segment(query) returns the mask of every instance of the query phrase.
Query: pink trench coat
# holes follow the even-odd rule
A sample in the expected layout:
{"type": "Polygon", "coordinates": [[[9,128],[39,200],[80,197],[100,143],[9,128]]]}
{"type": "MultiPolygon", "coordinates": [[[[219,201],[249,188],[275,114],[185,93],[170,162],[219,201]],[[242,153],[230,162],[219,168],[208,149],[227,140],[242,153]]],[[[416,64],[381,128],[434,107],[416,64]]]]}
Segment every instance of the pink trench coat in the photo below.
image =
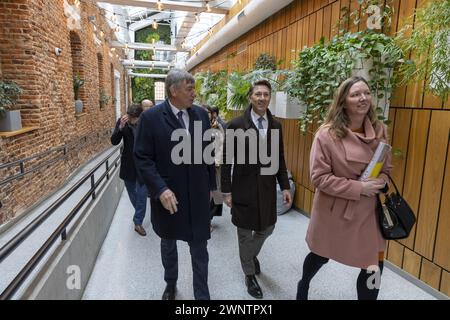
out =
{"type": "MultiPolygon", "coordinates": [[[[328,132],[328,128],[321,128],[317,133],[314,139],[310,155],[310,171],[312,184],[316,187],[310,222],[306,237],[306,241],[311,251],[321,256],[326,257],[347,265],[365,269],[372,265],[378,267],[378,253],[386,249],[386,242],[382,237],[377,221],[376,209],[376,196],[368,197],[360,195],[362,184],[358,179],[370,161],[379,141],[386,142],[387,138],[386,126],[378,125],[374,128],[367,117],[364,122],[365,134],[352,133],[349,129],[347,136],[342,139],[332,138],[328,132]]],[[[391,156],[389,153],[379,176],[387,182],[389,178],[385,175],[391,171],[391,156]]]]}

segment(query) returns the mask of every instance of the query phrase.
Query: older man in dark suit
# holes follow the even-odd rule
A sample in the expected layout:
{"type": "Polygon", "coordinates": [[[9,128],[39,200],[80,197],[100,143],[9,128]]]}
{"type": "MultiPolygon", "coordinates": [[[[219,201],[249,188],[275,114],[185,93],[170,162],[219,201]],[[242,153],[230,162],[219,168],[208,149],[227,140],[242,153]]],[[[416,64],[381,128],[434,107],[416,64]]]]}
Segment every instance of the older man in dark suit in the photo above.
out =
{"type": "Polygon", "coordinates": [[[185,138],[192,138],[191,141],[200,141],[200,146],[191,143],[188,150],[182,150],[184,157],[189,154],[195,155],[195,149],[203,151],[208,144],[199,137],[194,136],[194,127],[201,128],[201,132],[195,131],[202,134],[210,127],[207,111],[193,104],[195,96],[195,79],[188,73],[181,70],[173,70],[168,73],[166,80],[166,90],[168,97],[166,101],[144,112],[139,123],[135,143],[135,158],[137,170],[148,189],[151,197],[151,219],[154,231],[161,239],[161,250],[162,262],[165,270],[164,279],[167,284],[162,297],[165,301],[175,299],[178,271],[177,240],[188,241],[192,260],[194,295],[195,299],[210,299],[207,281],[208,275],[208,262],[207,241],[210,237],[209,221],[209,203],[211,195],[211,191],[216,189],[214,165],[205,163],[203,158],[180,162],[173,150],[180,143],[172,140],[172,133],[180,134],[185,138]]]}
{"type": "Polygon", "coordinates": [[[283,193],[283,198],[286,205],[292,202],[284,156],[281,124],[273,118],[268,108],[271,95],[271,86],[268,81],[262,80],[255,83],[251,88],[248,94],[250,105],[243,115],[230,121],[227,126],[226,139],[224,146],[224,161],[221,172],[221,184],[224,195],[224,202],[231,208],[232,220],[233,224],[237,226],[240,258],[248,293],[255,298],[262,298],[263,294],[255,276],[260,273],[260,265],[257,257],[265,240],[270,236],[274,229],[277,217],[276,210],[276,187],[277,179],[283,193]],[[247,136],[239,142],[239,131],[247,136]],[[234,141],[232,151],[229,147],[230,140],[234,141]],[[231,167],[234,163],[233,174],[233,179],[231,179],[231,167]]]}

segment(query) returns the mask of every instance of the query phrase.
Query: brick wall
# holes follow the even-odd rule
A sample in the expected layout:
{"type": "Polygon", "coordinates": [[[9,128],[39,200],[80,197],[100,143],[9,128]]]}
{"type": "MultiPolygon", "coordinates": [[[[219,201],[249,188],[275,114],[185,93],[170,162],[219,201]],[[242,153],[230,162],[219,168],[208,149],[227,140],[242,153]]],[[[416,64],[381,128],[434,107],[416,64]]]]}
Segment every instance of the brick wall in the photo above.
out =
{"type": "MultiPolygon", "coordinates": [[[[99,92],[101,87],[108,96],[113,96],[112,74],[111,68],[121,71],[121,106],[124,111],[125,100],[124,71],[115,55],[111,55],[105,38],[112,39],[113,33],[109,28],[99,8],[90,0],[81,1],[81,30],[70,31],[64,13],[64,0],[0,0],[0,79],[15,81],[24,91],[14,109],[21,109],[23,127],[38,126],[38,130],[7,138],[0,138],[0,165],[37,154],[54,147],[76,142],[86,135],[90,141],[80,150],[69,153],[67,158],[22,179],[14,181],[0,187],[0,224],[22,213],[29,207],[59,187],[74,170],[110,145],[109,136],[104,132],[115,125],[115,109],[111,101],[107,107],[100,109],[99,102],[99,92]],[[84,116],[75,116],[73,85],[72,79],[75,71],[86,81],[81,91],[81,98],[84,103],[84,116]],[[94,16],[96,25],[106,32],[100,46],[96,44],[93,37],[94,27],[88,20],[88,16],[94,16]],[[62,54],[58,56],[54,53],[55,47],[62,48],[62,54]],[[99,70],[103,70],[103,79],[99,85],[99,70]],[[98,66],[98,56],[101,56],[102,66],[98,66]]],[[[50,156],[26,163],[25,169],[32,167],[54,156],[50,156]]],[[[17,167],[8,171],[0,169],[0,180],[17,171],[17,167]]]]}

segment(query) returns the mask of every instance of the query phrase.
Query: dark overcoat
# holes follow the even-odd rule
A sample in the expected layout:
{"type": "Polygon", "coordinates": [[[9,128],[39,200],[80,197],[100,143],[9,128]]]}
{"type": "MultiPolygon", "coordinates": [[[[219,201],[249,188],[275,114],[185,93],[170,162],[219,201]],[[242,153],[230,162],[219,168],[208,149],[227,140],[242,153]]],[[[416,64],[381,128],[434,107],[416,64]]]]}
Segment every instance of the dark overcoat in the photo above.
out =
{"type": "MultiPolygon", "coordinates": [[[[136,134],[134,154],[138,174],[149,190],[151,207],[151,219],[154,231],[162,238],[188,241],[205,240],[210,239],[210,230],[209,226],[210,220],[209,212],[210,192],[216,189],[214,164],[208,165],[201,159],[199,164],[191,163],[174,164],[171,155],[173,149],[180,141],[171,141],[172,132],[177,129],[182,129],[181,124],[173,113],[167,99],[166,101],[142,113],[136,134]],[[162,206],[159,197],[165,189],[170,189],[175,195],[178,201],[178,211],[172,214],[162,206]]],[[[194,137],[194,121],[201,125],[201,134],[209,128],[210,124],[207,112],[198,106],[193,106],[188,109],[190,121],[189,125],[190,137],[198,141],[199,137],[194,137]]],[[[202,152],[209,142],[204,142],[200,137],[202,152]]]]}
{"type": "MultiPolygon", "coordinates": [[[[279,146],[272,149],[278,153],[279,165],[274,174],[268,175],[262,175],[260,170],[264,167],[269,167],[271,164],[263,165],[258,153],[257,159],[256,163],[252,164],[250,154],[256,152],[256,149],[250,150],[251,141],[247,138],[242,144],[236,137],[234,140],[233,167],[232,180],[231,175],[232,164],[228,160],[230,150],[227,150],[227,142],[225,141],[223,150],[224,161],[221,171],[221,181],[222,193],[232,193],[232,207],[231,211],[233,224],[241,228],[258,231],[262,231],[276,223],[277,216],[276,211],[276,187],[277,179],[282,190],[290,190],[284,156],[283,143],[281,125],[277,120],[273,118],[269,110],[267,110],[268,124],[268,129],[266,138],[261,137],[251,118],[251,105],[243,115],[230,121],[227,125],[227,130],[232,130],[241,129],[245,132],[255,130],[258,143],[257,147],[266,147],[268,151],[267,153],[271,158],[272,134],[274,129],[279,131],[278,139],[274,143],[279,146]],[[238,152],[242,152],[245,147],[245,161],[241,164],[236,161],[238,157],[238,152]],[[259,141],[264,138],[266,143],[259,143],[265,141],[259,141]]],[[[226,136],[230,137],[230,131],[226,131],[226,136]]]]}
{"type": "Polygon", "coordinates": [[[123,138],[123,149],[121,155],[120,171],[119,176],[122,180],[132,181],[136,181],[137,178],[133,154],[134,142],[134,134],[133,129],[127,122],[122,129],[123,130],[119,129],[120,123],[120,119],[118,119],[114,130],[111,136],[111,143],[114,145],[118,145],[123,138]]]}

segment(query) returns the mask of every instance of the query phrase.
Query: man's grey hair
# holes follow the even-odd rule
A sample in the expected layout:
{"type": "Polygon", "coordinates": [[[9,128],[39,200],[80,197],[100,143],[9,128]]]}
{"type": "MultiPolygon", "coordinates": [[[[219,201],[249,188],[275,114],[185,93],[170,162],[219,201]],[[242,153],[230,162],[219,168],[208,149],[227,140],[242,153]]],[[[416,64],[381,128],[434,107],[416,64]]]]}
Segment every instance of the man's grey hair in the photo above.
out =
{"type": "Polygon", "coordinates": [[[178,69],[172,69],[167,75],[165,82],[165,85],[167,97],[171,98],[171,94],[170,89],[173,86],[177,87],[184,81],[186,81],[186,83],[194,83],[195,85],[195,80],[193,76],[189,73],[186,71],[178,69]]]}

